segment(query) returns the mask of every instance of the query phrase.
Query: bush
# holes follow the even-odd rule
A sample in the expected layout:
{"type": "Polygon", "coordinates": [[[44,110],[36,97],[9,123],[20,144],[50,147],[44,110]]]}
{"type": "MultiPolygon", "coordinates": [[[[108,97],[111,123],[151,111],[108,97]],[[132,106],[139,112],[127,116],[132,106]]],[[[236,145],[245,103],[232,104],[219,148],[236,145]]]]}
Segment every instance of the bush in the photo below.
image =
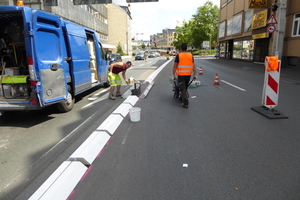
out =
{"type": "Polygon", "coordinates": [[[203,52],[205,56],[206,55],[208,54],[209,55],[214,55],[216,51],[217,50],[211,49],[213,50],[201,50],[195,51],[194,50],[193,55],[202,55],[203,52]]]}

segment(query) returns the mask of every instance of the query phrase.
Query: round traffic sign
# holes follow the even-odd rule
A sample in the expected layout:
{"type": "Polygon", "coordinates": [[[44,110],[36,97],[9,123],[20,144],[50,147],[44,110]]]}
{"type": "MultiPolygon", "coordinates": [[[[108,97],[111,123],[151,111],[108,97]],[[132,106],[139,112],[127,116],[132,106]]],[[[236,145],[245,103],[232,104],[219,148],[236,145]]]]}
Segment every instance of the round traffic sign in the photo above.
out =
{"type": "Polygon", "coordinates": [[[267,31],[270,33],[273,33],[276,29],[275,25],[270,25],[267,27],[267,31]]]}

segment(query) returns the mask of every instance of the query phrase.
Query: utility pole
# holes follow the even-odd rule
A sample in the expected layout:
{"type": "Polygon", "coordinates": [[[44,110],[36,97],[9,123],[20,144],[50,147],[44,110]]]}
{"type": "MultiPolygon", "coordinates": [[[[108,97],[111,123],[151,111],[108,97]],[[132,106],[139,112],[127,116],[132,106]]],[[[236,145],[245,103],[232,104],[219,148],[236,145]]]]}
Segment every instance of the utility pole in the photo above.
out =
{"type": "Polygon", "coordinates": [[[279,61],[280,60],[282,59],[283,43],[285,31],[286,15],[286,6],[287,0],[275,0],[275,4],[278,6],[278,10],[276,12],[276,17],[278,22],[277,29],[274,33],[273,43],[273,47],[272,51],[273,55],[278,56],[279,61]],[[278,55],[276,55],[277,53],[278,51],[278,55]]]}

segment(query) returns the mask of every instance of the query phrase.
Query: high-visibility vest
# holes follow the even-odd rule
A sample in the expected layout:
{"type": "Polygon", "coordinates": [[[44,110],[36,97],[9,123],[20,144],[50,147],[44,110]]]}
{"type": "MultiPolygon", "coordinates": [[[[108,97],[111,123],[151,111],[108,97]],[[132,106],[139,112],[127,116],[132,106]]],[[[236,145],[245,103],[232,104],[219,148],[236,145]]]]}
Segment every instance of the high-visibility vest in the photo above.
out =
{"type": "Polygon", "coordinates": [[[183,52],[178,54],[179,58],[179,62],[176,69],[176,75],[183,76],[191,76],[193,72],[194,66],[193,57],[191,53],[183,52]]]}
{"type": "Polygon", "coordinates": [[[267,62],[266,68],[268,72],[272,71],[276,71],[277,70],[279,66],[278,65],[278,57],[274,56],[266,56],[265,59],[266,64],[267,62]]]}

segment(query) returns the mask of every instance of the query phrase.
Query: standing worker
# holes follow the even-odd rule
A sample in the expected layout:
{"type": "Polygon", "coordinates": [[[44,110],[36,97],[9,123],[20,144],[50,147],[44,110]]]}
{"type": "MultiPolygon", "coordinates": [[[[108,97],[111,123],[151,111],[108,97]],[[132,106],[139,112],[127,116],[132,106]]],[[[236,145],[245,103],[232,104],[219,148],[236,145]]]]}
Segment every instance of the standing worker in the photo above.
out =
{"type": "Polygon", "coordinates": [[[187,44],[183,43],[181,46],[181,52],[176,55],[173,68],[173,73],[174,81],[176,78],[176,74],[177,76],[177,81],[181,95],[179,98],[182,100],[184,108],[188,108],[188,97],[187,90],[190,79],[193,73],[194,75],[193,79],[197,79],[196,72],[196,67],[195,67],[193,55],[190,53],[186,52],[187,48],[187,44]]]}
{"type": "Polygon", "coordinates": [[[117,87],[116,97],[122,96],[120,90],[122,82],[121,77],[120,79],[119,73],[122,72],[122,76],[127,85],[130,83],[128,82],[130,81],[126,80],[126,70],[131,67],[132,63],[129,61],[125,62],[127,63],[119,62],[113,63],[109,66],[108,71],[109,71],[108,76],[110,80],[110,90],[109,99],[114,100],[115,100],[114,92],[114,88],[117,87]]]}
{"type": "Polygon", "coordinates": [[[145,62],[148,62],[148,54],[147,50],[144,54],[145,60],[145,62]]]}

